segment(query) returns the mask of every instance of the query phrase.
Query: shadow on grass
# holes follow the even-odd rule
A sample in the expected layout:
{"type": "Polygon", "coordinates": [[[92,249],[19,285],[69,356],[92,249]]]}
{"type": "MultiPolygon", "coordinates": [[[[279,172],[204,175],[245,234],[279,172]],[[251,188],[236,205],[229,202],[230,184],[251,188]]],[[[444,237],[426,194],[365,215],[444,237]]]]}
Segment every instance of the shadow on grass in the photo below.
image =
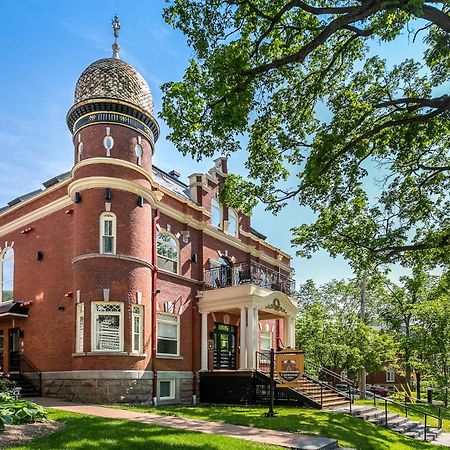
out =
{"type": "Polygon", "coordinates": [[[90,450],[94,449],[117,450],[131,449],[136,450],[151,449],[166,450],[170,449],[181,450],[199,449],[212,450],[251,449],[257,450],[274,449],[275,447],[260,445],[221,436],[214,436],[185,431],[174,428],[161,427],[133,422],[107,419],[84,415],[62,412],[54,412],[49,416],[53,419],[64,421],[65,425],[64,429],[50,436],[32,441],[25,445],[8,448],[19,450],[29,450],[36,449],[43,450],[76,449],[90,450]]]}
{"type": "Polygon", "coordinates": [[[416,450],[440,448],[437,446],[414,440],[386,429],[349,416],[341,413],[329,413],[316,410],[284,407],[276,409],[277,414],[275,418],[264,417],[265,408],[236,406],[232,407],[217,406],[205,407],[176,407],[154,407],[132,407],[131,409],[181,417],[186,417],[249,426],[315,435],[338,439],[340,444],[362,450],[416,450]]]}

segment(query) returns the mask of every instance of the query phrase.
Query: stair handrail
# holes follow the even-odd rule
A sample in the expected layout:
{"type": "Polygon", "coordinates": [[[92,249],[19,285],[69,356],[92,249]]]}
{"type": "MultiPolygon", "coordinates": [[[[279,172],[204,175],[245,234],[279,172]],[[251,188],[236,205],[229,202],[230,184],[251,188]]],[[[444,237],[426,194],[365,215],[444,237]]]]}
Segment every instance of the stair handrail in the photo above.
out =
{"type": "Polygon", "coordinates": [[[22,354],[20,354],[20,371],[23,376],[32,384],[38,389],[39,395],[43,394],[42,393],[42,374],[32,362],[22,354]],[[37,375],[39,381],[37,387],[35,383],[32,378],[26,375],[23,369],[23,363],[25,363],[31,371],[37,375]]]}
{"type": "MultiPolygon", "coordinates": [[[[374,402],[374,407],[376,407],[376,399],[380,400],[384,402],[385,418],[385,425],[388,429],[388,411],[387,404],[390,403],[405,409],[406,418],[408,415],[408,410],[414,411],[420,415],[424,416],[424,441],[427,441],[427,418],[430,417],[437,419],[438,424],[437,428],[442,430],[443,422],[444,418],[440,415],[438,416],[434,414],[426,412],[408,405],[407,404],[403,404],[392,399],[379,395],[374,392],[368,391],[366,389],[365,394],[367,396],[373,396],[374,402]]],[[[358,389],[355,390],[360,394],[362,392],[358,389]]]]}

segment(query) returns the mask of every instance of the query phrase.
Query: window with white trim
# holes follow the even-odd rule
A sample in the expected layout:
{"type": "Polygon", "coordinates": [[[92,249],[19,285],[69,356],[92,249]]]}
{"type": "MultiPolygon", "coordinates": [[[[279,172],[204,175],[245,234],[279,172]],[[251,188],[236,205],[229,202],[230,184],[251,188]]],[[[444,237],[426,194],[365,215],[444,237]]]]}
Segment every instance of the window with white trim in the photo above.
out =
{"type": "Polygon", "coordinates": [[[228,232],[230,235],[237,236],[238,234],[238,216],[236,212],[233,209],[229,208],[228,211],[228,221],[229,223],[228,228],[228,232]]]}
{"type": "Polygon", "coordinates": [[[3,302],[12,301],[14,293],[13,291],[14,285],[14,251],[12,247],[7,247],[0,255],[0,283],[1,287],[0,294],[0,301],[3,302]]]}
{"type": "Polygon", "coordinates": [[[386,382],[390,383],[394,383],[395,381],[395,369],[389,368],[386,372],[386,382]]]}
{"type": "Polygon", "coordinates": [[[84,303],[78,303],[76,306],[76,350],[75,348],[76,353],[82,353],[84,350],[84,303]]]}
{"type": "Polygon", "coordinates": [[[161,400],[166,400],[175,399],[175,380],[171,379],[172,380],[159,380],[159,396],[161,400]]]}
{"type": "Polygon", "coordinates": [[[272,347],[272,332],[268,331],[261,331],[260,334],[260,348],[261,352],[270,352],[270,351],[272,347]]]}
{"type": "Polygon", "coordinates": [[[219,228],[222,228],[222,210],[221,206],[216,198],[212,198],[211,201],[211,222],[212,226],[219,228]]]}
{"type": "Polygon", "coordinates": [[[135,147],[135,154],[137,159],[136,164],[137,162],[137,165],[141,166],[142,162],[143,150],[142,146],[138,143],[135,147]]]}
{"type": "Polygon", "coordinates": [[[348,371],[345,369],[343,369],[340,374],[340,377],[342,382],[346,381],[347,378],[348,380],[348,371]]]}
{"type": "Polygon", "coordinates": [[[105,254],[116,254],[116,217],[114,213],[108,212],[103,212],[100,217],[100,253],[105,254]]]}
{"type": "Polygon", "coordinates": [[[143,307],[139,305],[133,305],[132,308],[132,351],[136,353],[143,353],[143,307]]]}
{"type": "Polygon", "coordinates": [[[77,151],[77,162],[80,162],[82,157],[83,149],[83,142],[81,142],[78,144],[77,151]]]}
{"type": "Polygon", "coordinates": [[[93,330],[92,335],[93,339],[93,343],[92,347],[93,351],[103,351],[112,352],[123,351],[123,303],[109,302],[93,302],[92,307],[92,314],[93,330]]]}
{"type": "Polygon", "coordinates": [[[180,315],[176,314],[158,312],[157,315],[157,354],[162,355],[179,356],[180,315]]]}
{"type": "Polygon", "coordinates": [[[157,235],[157,262],[158,268],[174,273],[178,273],[178,269],[179,265],[178,261],[179,255],[179,251],[178,242],[173,235],[167,232],[160,231],[157,235]]]}

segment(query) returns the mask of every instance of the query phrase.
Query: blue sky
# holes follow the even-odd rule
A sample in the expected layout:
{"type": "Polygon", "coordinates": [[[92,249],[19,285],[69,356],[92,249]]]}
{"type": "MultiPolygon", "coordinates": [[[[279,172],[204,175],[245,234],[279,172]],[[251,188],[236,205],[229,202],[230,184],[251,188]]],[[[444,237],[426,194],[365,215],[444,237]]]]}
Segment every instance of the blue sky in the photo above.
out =
{"type": "MultiPolygon", "coordinates": [[[[65,123],[65,115],[73,103],[73,93],[76,81],[83,70],[94,61],[111,55],[112,34],[111,19],[116,12],[119,16],[122,27],[120,35],[121,58],[136,67],[147,81],[153,94],[156,112],[160,111],[161,101],[160,85],[167,81],[180,79],[188,59],[192,54],[181,34],[165,24],[161,16],[165,1],[159,0],[144,1],[106,0],[80,0],[73,2],[50,0],[31,0],[15,2],[0,0],[2,11],[0,34],[2,65],[0,78],[0,207],[21,194],[40,188],[42,182],[71,168],[73,162],[71,137],[65,123]]],[[[310,277],[320,283],[336,278],[352,277],[352,273],[345,261],[329,258],[325,252],[320,252],[308,260],[297,258],[290,242],[290,227],[313,220],[312,213],[293,203],[275,217],[264,211],[262,207],[257,208],[252,219],[252,225],[268,236],[270,242],[293,255],[297,281],[303,282],[310,277]]],[[[160,121],[162,133],[156,148],[154,163],[164,170],[177,169],[185,179],[192,173],[206,170],[211,167],[211,160],[199,162],[181,156],[170,142],[166,141],[167,127],[160,121]]],[[[392,63],[396,63],[397,57],[416,56],[417,46],[410,45],[405,35],[400,41],[389,45],[373,46],[373,53],[381,52],[392,63]]],[[[245,155],[234,155],[229,162],[231,172],[242,173],[245,155]]]]}

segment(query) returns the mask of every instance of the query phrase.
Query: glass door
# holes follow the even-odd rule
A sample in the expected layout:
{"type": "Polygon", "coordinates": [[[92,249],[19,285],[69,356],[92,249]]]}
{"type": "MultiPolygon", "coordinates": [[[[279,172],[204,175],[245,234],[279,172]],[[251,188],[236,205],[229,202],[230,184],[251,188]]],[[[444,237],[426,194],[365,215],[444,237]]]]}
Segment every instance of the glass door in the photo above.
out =
{"type": "Polygon", "coordinates": [[[223,369],[236,370],[236,326],[225,324],[216,323],[214,333],[214,369],[223,369]]]}
{"type": "Polygon", "coordinates": [[[19,344],[20,328],[9,329],[9,372],[20,372],[20,349],[19,344]]]}

